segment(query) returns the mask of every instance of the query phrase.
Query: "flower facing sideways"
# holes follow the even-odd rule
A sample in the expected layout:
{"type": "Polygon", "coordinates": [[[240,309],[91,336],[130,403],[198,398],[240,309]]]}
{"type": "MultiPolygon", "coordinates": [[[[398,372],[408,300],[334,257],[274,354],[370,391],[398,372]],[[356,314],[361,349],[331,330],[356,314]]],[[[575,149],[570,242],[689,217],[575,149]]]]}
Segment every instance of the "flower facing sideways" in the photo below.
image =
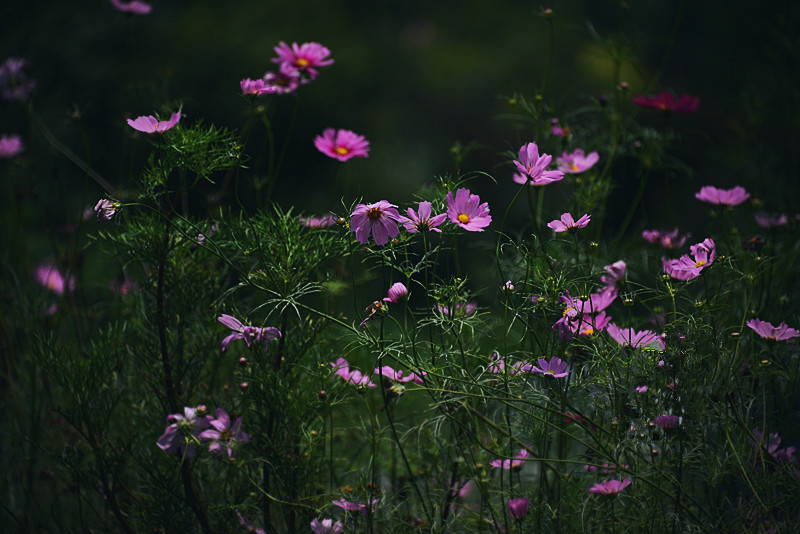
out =
{"type": "Polygon", "coordinates": [[[111,220],[119,209],[119,204],[111,201],[107,199],[100,199],[94,208],[97,215],[98,223],[111,220]]]}
{"type": "Polygon", "coordinates": [[[627,487],[631,482],[630,478],[626,477],[623,481],[615,480],[611,480],[601,483],[596,484],[589,489],[591,493],[611,495],[618,493],[627,487]]]}
{"type": "Polygon", "coordinates": [[[662,258],[662,263],[664,272],[674,279],[685,281],[693,279],[699,276],[703,270],[707,268],[713,263],[716,253],[716,247],[715,243],[712,239],[708,238],[702,242],[694,245],[690,249],[692,256],[684,255],[677,259],[670,259],[662,258]]]}
{"type": "Polygon", "coordinates": [[[175,127],[181,118],[181,112],[172,113],[170,120],[166,121],[159,121],[153,116],[141,116],[134,120],[128,118],[127,122],[130,127],[138,131],[149,134],[162,133],[175,127]]]}
{"type": "Polygon", "coordinates": [[[326,128],[321,136],[317,136],[314,140],[314,145],[319,151],[328,156],[343,162],[355,157],[362,157],[367,158],[370,148],[369,143],[364,136],[355,133],[349,130],[342,129],[338,131],[332,128],[326,128]]]}
{"type": "Polygon", "coordinates": [[[242,421],[241,417],[237,418],[235,422],[231,424],[230,417],[226,411],[220,408],[216,408],[215,417],[208,422],[212,428],[204,431],[198,435],[201,441],[205,441],[209,443],[209,452],[216,457],[223,457],[223,453],[227,453],[229,459],[234,460],[236,455],[235,449],[240,445],[248,443],[251,436],[241,431],[242,421]]]}
{"type": "Polygon", "coordinates": [[[520,497],[522,498],[510,499],[508,501],[508,505],[509,513],[513,519],[521,519],[527,514],[529,507],[529,497],[520,497]]]}
{"type": "Polygon", "coordinates": [[[585,156],[583,149],[577,149],[572,153],[563,152],[561,157],[557,159],[558,169],[564,173],[569,174],[577,174],[585,172],[595,165],[599,160],[599,154],[595,151],[585,156]]]}
{"type": "Polygon", "coordinates": [[[784,227],[789,224],[789,220],[787,214],[769,214],[762,211],[754,214],[754,218],[756,222],[761,228],[770,229],[784,227]]]}
{"type": "Polygon", "coordinates": [[[498,459],[494,460],[489,464],[493,467],[501,468],[507,470],[520,468],[524,465],[525,461],[531,454],[525,449],[521,449],[516,456],[512,459],[498,459]]]}
{"type": "Polygon", "coordinates": [[[492,219],[489,213],[488,203],[481,204],[479,196],[471,194],[468,189],[458,189],[454,198],[452,192],[447,192],[447,215],[450,221],[468,231],[481,231],[490,224],[492,219]]]}
{"type": "Polygon", "coordinates": [[[351,215],[351,231],[356,232],[356,239],[365,246],[371,233],[376,245],[383,246],[398,235],[399,228],[396,222],[400,217],[396,206],[382,199],[377,203],[367,205],[359,203],[351,215]]]}
{"type": "Polygon", "coordinates": [[[536,186],[545,185],[553,182],[562,180],[564,176],[563,170],[546,170],[552,160],[552,156],[545,154],[539,155],[538,147],[535,141],[524,145],[520,148],[519,155],[519,160],[515,160],[514,163],[521,174],[514,175],[514,182],[522,184],[526,183],[536,186]]]}
{"type": "Polygon", "coordinates": [[[699,192],[694,195],[697,199],[708,203],[732,207],[741,204],[749,198],[750,194],[741,185],[728,190],[721,189],[711,186],[703,186],[699,192]]]}
{"type": "Polygon", "coordinates": [[[576,229],[586,227],[590,221],[590,217],[587,213],[581,217],[576,221],[570,213],[563,213],[560,219],[553,220],[546,225],[557,233],[566,232],[576,229]]]}
{"type": "Polygon", "coordinates": [[[765,339],[776,341],[791,339],[796,337],[800,337],[800,333],[797,329],[791,328],[784,322],[777,326],[777,327],[768,322],[756,318],[751,320],[746,323],[748,327],[755,331],[759,336],[765,339]]]}
{"type": "Polygon", "coordinates": [[[418,212],[415,212],[413,208],[407,208],[408,217],[400,216],[398,220],[406,229],[410,233],[418,233],[424,231],[433,231],[441,233],[441,230],[436,227],[440,225],[447,219],[447,214],[445,213],[431,217],[432,213],[432,206],[430,202],[424,201],[419,203],[418,212]]]}
{"type": "Polygon", "coordinates": [[[223,314],[218,319],[219,322],[232,330],[231,334],[224,338],[221,345],[222,352],[227,351],[228,347],[233,340],[243,339],[248,347],[254,342],[264,342],[267,351],[269,341],[282,337],[281,331],[274,327],[263,327],[246,326],[239,320],[227,314],[223,314]]]}
{"type": "Polygon", "coordinates": [[[384,302],[399,303],[405,300],[408,296],[409,292],[406,286],[402,282],[397,282],[390,287],[388,291],[388,296],[383,299],[384,302]]]}

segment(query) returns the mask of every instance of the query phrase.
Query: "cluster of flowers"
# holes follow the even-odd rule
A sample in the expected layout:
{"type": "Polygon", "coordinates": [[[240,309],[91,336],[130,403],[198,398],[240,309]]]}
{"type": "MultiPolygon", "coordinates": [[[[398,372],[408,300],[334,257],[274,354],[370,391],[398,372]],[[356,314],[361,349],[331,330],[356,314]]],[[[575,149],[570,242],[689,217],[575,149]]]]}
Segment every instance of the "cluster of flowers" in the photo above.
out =
{"type": "Polygon", "coordinates": [[[232,423],[229,414],[223,409],[217,407],[214,418],[210,415],[205,415],[206,407],[202,405],[195,407],[185,407],[183,413],[168,415],[166,419],[168,425],[162,435],[157,440],[158,447],[168,453],[173,454],[177,453],[186,459],[194,456],[196,445],[208,445],[209,452],[218,459],[226,455],[231,460],[235,460],[237,446],[245,444],[250,441],[251,436],[241,431],[242,423],[241,416],[232,423]]]}
{"type": "Polygon", "coordinates": [[[267,72],[262,78],[254,80],[248,78],[241,80],[240,87],[243,95],[253,96],[257,97],[264,94],[287,94],[295,92],[299,86],[314,80],[318,75],[317,67],[330,66],[335,61],[330,57],[331,51],[321,44],[313,42],[299,44],[295,42],[290,46],[282,41],[273,49],[278,56],[270,60],[278,65],[278,72],[267,72]]]}

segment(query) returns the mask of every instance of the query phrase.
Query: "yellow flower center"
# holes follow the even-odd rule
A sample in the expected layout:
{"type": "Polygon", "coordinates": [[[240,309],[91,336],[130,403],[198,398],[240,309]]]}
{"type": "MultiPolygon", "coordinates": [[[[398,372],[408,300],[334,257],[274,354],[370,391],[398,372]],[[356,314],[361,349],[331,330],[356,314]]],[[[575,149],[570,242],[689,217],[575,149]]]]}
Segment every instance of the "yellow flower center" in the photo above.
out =
{"type": "Polygon", "coordinates": [[[309,61],[307,59],[303,58],[298,58],[296,62],[297,66],[301,68],[306,67],[309,63],[309,61]]]}
{"type": "Polygon", "coordinates": [[[335,150],[337,154],[342,155],[346,155],[348,154],[350,150],[347,148],[343,146],[337,146],[335,150]]]}
{"type": "Polygon", "coordinates": [[[703,260],[702,260],[695,262],[695,267],[698,268],[699,268],[705,265],[707,262],[703,260]]]}
{"type": "Polygon", "coordinates": [[[562,316],[566,318],[570,311],[571,310],[575,309],[574,308],[570,306],[570,307],[565,308],[565,309],[562,316]]]}
{"type": "Polygon", "coordinates": [[[571,170],[575,172],[579,171],[579,167],[575,163],[571,163],[570,166],[571,170]]]}
{"type": "Polygon", "coordinates": [[[586,335],[591,335],[594,333],[594,329],[590,326],[589,326],[583,330],[583,334],[586,335]]]}
{"type": "Polygon", "coordinates": [[[374,221],[375,220],[379,219],[381,216],[381,212],[380,208],[370,208],[367,213],[367,218],[374,221]]]}
{"type": "Polygon", "coordinates": [[[470,219],[470,218],[467,214],[461,213],[463,214],[459,214],[457,218],[461,223],[465,224],[469,223],[470,219]]]}
{"type": "Polygon", "coordinates": [[[552,374],[554,375],[555,373],[555,371],[551,369],[547,369],[546,371],[545,369],[545,373],[552,374]]]}

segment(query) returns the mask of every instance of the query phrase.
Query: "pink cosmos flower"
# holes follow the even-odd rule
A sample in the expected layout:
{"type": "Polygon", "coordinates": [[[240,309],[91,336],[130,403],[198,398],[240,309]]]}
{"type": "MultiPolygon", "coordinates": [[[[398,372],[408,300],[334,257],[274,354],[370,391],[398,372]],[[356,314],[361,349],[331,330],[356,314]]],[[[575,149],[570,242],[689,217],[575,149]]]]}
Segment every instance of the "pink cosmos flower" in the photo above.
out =
{"type": "Polygon", "coordinates": [[[341,377],[346,383],[351,383],[357,386],[364,387],[376,387],[376,384],[373,383],[367,375],[363,375],[358,369],[349,369],[349,364],[345,358],[339,358],[334,362],[330,362],[330,364],[334,369],[334,374],[341,377]]]}
{"type": "Polygon", "coordinates": [[[567,370],[567,362],[562,361],[559,357],[552,357],[549,362],[542,358],[538,358],[539,367],[535,366],[531,366],[531,372],[540,373],[546,376],[551,376],[554,378],[560,378],[565,377],[571,372],[567,370]]]}
{"type": "MultiPolygon", "coordinates": [[[[363,515],[367,516],[367,504],[362,502],[351,501],[347,501],[343,499],[333,500],[332,504],[341,508],[347,511],[360,511],[363,515]]],[[[372,498],[369,503],[372,512],[374,513],[376,507],[380,500],[379,498],[372,498]]]]}
{"type": "Polygon", "coordinates": [[[368,315],[359,325],[359,329],[363,331],[366,325],[377,317],[384,316],[389,309],[380,301],[376,300],[369,306],[364,310],[368,315]]]}
{"type": "Polygon", "coordinates": [[[677,101],[673,94],[667,91],[665,91],[654,97],[648,97],[640,95],[633,98],[633,102],[639,106],[673,112],[696,112],[699,105],[699,98],[690,96],[684,93],[677,101]]]}
{"type": "Polygon", "coordinates": [[[516,456],[512,459],[498,459],[494,460],[489,464],[493,467],[501,468],[507,470],[520,468],[524,464],[526,459],[531,455],[526,449],[521,449],[516,456]]]}
{"type": "Polygon", "coordinates": [[[195,444],[199,442],[199,434],[210,425],[211,416],[201,415],[206,411],[206,407],[201,405],[196,407],[184,407],[184,414],[172,414],[167,416],[166,421],[168,425],[164,432],[157,441],[157,446],[166,452],[172,454],[177,453],[187,458],[193,457],[195,452],[195,444]]]}
{"type": "Polygon", "coordinates": [[[558,169],[564,173],[569,174],[578,174],[584,172],[594,166],[599,160],[599,156],[597,152],[591,152],[587,157],[582,149],[577,149],[572,153],[562,152],[562,156],[557,159],[558,169]]]}
{"type": "Polygon", "coordinates": [[[662,428],[677,428],[679,421],[679,416],[673,415],[661,415],[656,417],[653,421],[654,426],[662,428]]]}
{"type": "Polygon", "coordinates": [[[776,341],[791,339],[796,337],[800,337],[800,333],[797,329],[791,328],[784,322],[777,326],[777,327],[768,322],[756,318],[751,320],[746,323],[748,327],[755,331],[759,336],[765,339],[776,341]]]}
{"type": "Polygon", "coordinates": [[[407,298],[409,292],[406,286],[402,282],[397,282],[390,287],[388,291],[388,296],[383,299],[384,302],[398,303],[401,302],[407,298]]]}
{"type": "Polygon", "coordinates": [[[598,483],[588,490],[592,493],[603,494],[609,495],[618,493],[628,486],[631,482],[630,478],[626,477],[623,481],[614,480],[610,480],[602,483],[598,483]]]}
{"type": "Polygon", "coordinates": [[[610,265],[605,266],[604,269],[608,274],[601,275],[601,282],[607,286],[614,287],[619,287],[624,281],[627,268],[625,261],[620,260],[610,265]]]}
{"type": "Polygon", "coordinates": [[[9,135],[3,134],[0,138],[0,159],[10,159],[24,151],[24,147],[20,135],[9,135]]]}
{"type": "Polygon", "coordinates": [[[356,239],[361,243],[366,245],[371,232],[376,245],[383,246],[398,235],[399,229],[396,221],[400,218],[396,205],[391,204],[387,201],[382,200],[377,203],[367,205],[359,203],[351,215],[351,231],[356,232],[356,239]]]}
{"type": "Polygon", "coordinates": [[[344,529],[344,525],[341,521],[337,521],[334,523],[332,518],[328,518],[321,521],[315,518],[310,524],[312,532],[315,534],[341,534],[344,529]]]}
{"type": "Polygon", "coordinates": [[[787,226],[789,222],[788,216],[784,214],[770,214],[762,211],[754,214],[754,218],[757,224],[762,228],[769,229],[787,226]]]}
{"type": "Polygon", "coordinates": [[[521,519],[527,514],[529,507],[529,497],[521,497],[523,498],[509,499],[508,504],[509,513],[513,519],[521,519]]]}
{"type": "Polygon", "coordinates": [[[119,204],[106,199],[100,199],[94,208],[97,215],[98,223],[111,220],[119,209],[119,204]]]}
{"type": "Polygon", "coordinates": [[[66,291],[73,291],[75,288],[75,280],[73,276],[64,274],[52,263],[42,263],[37,266],[34,271],[34,277],[41,285],[49,289],[61,297],[66,291]]]}
{"type": "Polygon", "coordinates": [[[656,230],[646,230],[642,232],[642,237],[650,243],[657,244],[667,249],[672,250],[677,249],[684,245],[691,236],[692,235],[688,233],[683,236],[679,236],[679,231],[677,227],[672,232],[660,232],[656,230]]]}
{"type": "Polygon", "coordinates": [[[400,216],[398,220],[406,229],[410,233],[417,233],[427,230],[441,233],[441,230],[436,227],[442,224],[447,218],[447,214],[445,213],[431,217],[432,213],[432,206],[430,202],[422,201],[418,207],[418,214],[412,207],[407,209],[408,218],[400,216]]]}
{"type": "Polygon", "coordinates": [[[740,185],[728,190],[721,189],[711,186],[703,186],[699,192],[695,194],[696,199],[709,203],[719,205],[723,205],[731,207],[741,204],[749,198],[750,194],[740,185]]]}
{"type": "Polygon", "coordinates": [[[794,454],[796,451],[796,447],[792,446],[782,449],[778,448],[782,441],[778,433],[770,433],[766,441],[760,429],[754,428],[752,434],[756,441],[748,437],[748,442],[755,447],[766,452],[777,461],[783,463],[790,463],[794,461],[794,454]]]}
{"type": "Polygon", "coordinates": [[[278,57],[271,60],[272,62],[287,65],[299,72],[307,72],[313,81],[317,76],[319,72],[314,67],[328,66],[334,63],[334,60],[329,58],[330,54],[330,50],[319,43],[311,42],[299,45],[295,42],[290,46],[282,41],[274,49],[278,57]]]}
{"type": "Polygon", "coordinates": [[[643,394],[647,392],[649,388],[645,385],[646,386],[641,386],[635,387],[635,391],[636,390],[638,394],[643,394]]]}
{"type": "Polygon", "coordinates": [[[568,138],[570,135],[570,130],[568,126],[560,126],[558,118],[554,118],[550,120],[551,130],[552,135],[557,137],[568,138]]]}
{"type": "Polygon", "coordinates": [[[469,231],[481,231],[490,224],[492,219],[489,213],[488,203],[480,204],[480,199],[478,195],[472,195],[468,189],[458,189],[454,200],[452,192],[447,192],[447,215],[451,222],[469,231]]]}
{"type": "Polygon", "coordinates": [[[149,14],[152,10],[152,6],[149,4],[138,0],[134,0],[127,2],[120,0],[110,0],[111,4],[119,11],[132,14],[143,15],[149,14]]]}
{"type": "Polygon", "coordinates": [[[293,68],[287,62],[279,66],[278,72],[267,72],[263,78],[265,84],[263,93],[272,93],[280,95],[285,94],[290,94],[296,91],[301,81],[300,72],[293,68]]]}
{"type": "Polygon", "coordinates": [[[702,242],[689,247],[693,257],[685,254],[678,259],[667,259],[662,257],[662,264],[664,272],[674,279],[685,281],[698,277],[702,271],[712,264],[715,258],[716,245],[712,239],[708,238],[702,242]]]}
{"type": "Polygon", "coordinates": [[[251,436],[241,431],[242,421],[241,417],[237,418],[235,422],[231,424],[230,417],[226,411],[218,407],[215,412],[215,418],[209,420],[209,424],[212,428],[204,431],[199,434],[199,438],[204,441],[209,442],[209,452],[216,457],[222,457],[224,450],[230,460],[235,460],[236,452],[236,448],[240,445],[247,444],[250,440],[251,436]]]}
{"type": "Polygon", "coordinates": [[[369,148],[369,143],[364,137],[349,130],[334,130],[332,127],[324,130],[322,136],[317,136],[314,141],[315,146],[319,151],[328,156],[343,162],[355,157],[361,157],[368,158],[369,148]]]}
{"type": "Polygon", "coordinates": [[[521,175],[515,175],[514,182],[523,184],[527,183],[531,185],[545,185],[553,182],[562,180],[564,176],[563,170],[546,170],[552,160],[552,156],[545,154],[539,155],[537,143],[532,142],[521,146],[519,153],[519,160],[514,162],[521,175]]]}
{"type": "Polygon", "coordinates": [[[437,304],[437,310],[444,315],[448,316],[452,315],[457,316],[466,316],[471,315],[477,311],[478,306],[476,302],[471,301],[466,303],[458,302],[456,303],[451,312],[451,308],[447,305],[437,304]]]}
{"type": "Polygon", "coordinates": [[[573,329],[573,333],[582,336],[591,336],[606,329],[612,319],[612,318],[603,311],[595,315],[592,315],[587,313],[583,314],[580,321],[572,321],[571,324],[573,329]]]}
{"type": "Polygon", "coordinates": [[[301,217],[300,220],[306,228],[324,228],[329,227],[334,225],[338,222],[338,218],[332,214],[328,214],[320,217],[301,217]]]}
{"type": "Polygon", "coordinates": [[[134,120],[128,118],[127,122],[129,126],[138,131],[149,134],[162,133],[173,128],[179,121],[181,117],[181,112],[173,113],[169,121],[159,121],[153,116],[141,116],[134,120]]]}
{"type": "Polygon", "coordinates": [[[556,219],[548,223],[547,226],[555,230],[556,233],[567,232],[574,229],[586,227],[590,221],[590,217],[587,213],[576,221],[570,213],[563,213],[560,220],[556,219]]]}
{"type": "MultiPolygon", "coordinates": [[[[402,383],[413,382],[419,385],[424,385],[423,379],[418,375],[416,373],[412,372],[405,376],[402,370],[395,371],[391,366],[384,366],[378,370],[378,368],[374,369],[374,374],[382,375],[384,379],[387,379],[394,382],[402,383]]],[[[423,376],[428,373],[422,372],[423,376]]]]}
{"type": "Polygon", "coordinates": [[[274,340],[282,337],[281,331],[274,327],[263,327],[246,326],[240,321],[234,317],[227,314],[222,314],[217,320],[232,331],[228,336],[224,338],[221,344],[221,351],[226,352],[232,340],[243,339],[249,348],[252,342],[264,342],[265,350],[268,350],[268,344],[270,340],[274,340]]]}
{"type": "Polygon", "coordinates": [[[258,96],[265,93],[272,92],[276,92],[273,87],[267,85],[264,79],[253,80],[249,78],[245,78],[240,81],[240,87],[243,95],[248,96],[258,96]]]}
{"type": "Polygon", "coordinates": [[[665,335],[660,333],[660,335],[648,330],[636,331],[632,328],[622,329],[613,323],[610,323],[606,330],[613,340],[623,346],[629,346],[633,348],[649,348],[663,351],[666,350],[665,335]]]}
{"type": "Polygon", "coordinates": [[[21,58],[15,57],[9,57],[0,64],[0,97],[4,100],[11,101],[15,100],[26,101],[35,88],[37,83],[28,77],[26,72],[29,66],[27,61],[21,58]]]}

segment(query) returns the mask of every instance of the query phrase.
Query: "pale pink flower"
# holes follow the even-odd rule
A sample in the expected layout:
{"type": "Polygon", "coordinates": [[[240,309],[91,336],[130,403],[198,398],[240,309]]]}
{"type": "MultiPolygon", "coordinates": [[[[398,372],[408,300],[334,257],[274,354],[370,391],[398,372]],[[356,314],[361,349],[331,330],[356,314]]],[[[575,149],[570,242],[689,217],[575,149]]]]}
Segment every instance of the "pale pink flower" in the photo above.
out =
{"type": "Polygon", "coordinates": [[[609,495],[618,493],[628,486],[631,482],[630,478],[626,477],[623,481],[615,480],[611,480],[601,483],[597,483],[588,490],[592,493],[605,494],[609,495]]]}
{"type": "Polygon", "coordinates": [[[206,430],[199,434],[199,439],[209,443],[209,451],[213,456],[221,458],[225,452],[230,460],[235,460],[237,447],[250,441],[251,436],[241,431],[242,423],[242,417],[237,418],[231,425],[230,415],[222,408],[217,408],[215,412],[215,417],[207,421],[212,428],[206,430]]]}
{"type": "Polygon", "coordinates": [[[388,296],[383,299],[384,302],[399,303],[407,298],[409,292],[406,286],[402,282],[397,282],[390,287],[388,291],[388,296]]]}
{"type": "Polygon", "coordinates": [[[689,232],[683,236],[679,236],[679,231],[677,227],[672,232],[662,232],[655,230],[646,230],[642,232],[642,237],[647,241],[654,244],[658,244],[663,247],[670,250],[678,249],[685,244],[687,240],[692,236],[689,232]]]}
{"type": "Polygon", "coordinates": [[[590,221],[590,217],[587,213],[576,221],[570,213],[563,213],[560,219],[553,220],[546,225],[550,228],[554,229],[556,233],[567,232],[576,229],[586,227],[590,221]]]}
{"type": "Polygon", "coordinates": [[[334,60],[329,58],[331,53],[329,49],[319,43],[313,42],[304,43],[300,46],[295,42],[290,46],[281,41],[274,49],[278,57],[271,60],[273,62],[287,65],[299,72],[307,72],[312,80],[316,78],[318,72],[315,67],[329,66],[334,63],[334,60]]]}
{"type": "Polygon", "coordinates": [[[129,126],[138,131],[149,134],[162,133],[176,126],[181,117],[181,112],[177,112],[173,113],[169,121],[159,121],[153,116],[141,116],[134,120],[128,118],[127,122],[129,126]]]}
{"type": "Polygon", "coordinates": [[[37,266],[34,271],[34,277],[41,285],[49,289],[61,297],[66,291],[73,291],[75,288],[75,280],[73,276],[62,273],[53,263],[42,263],[37,266]]]}
{"type": "Polygon", "coordinates": [[[336,130],[332,128],[324,129],[323,135],[314,138],[314,145],[319,151],[328,156],[343,162],[355,157],[363,157],[367,159],[370,147],[369,143],[364,136],[359,135],[349,130],[336,130]]]}
{"type": "Polygon", "coordinates": [[[785,214],[770,214],[762,211],[754,214],[754,218],[757,224],[762,228],[769,229],[787,226],[789,222],[788,216],[785,214]]]}
{"type": "Polygon", "coordinates": [[[633,98],[633,102],[639,106],[673,112],[696,112],[699,105],[699,98],[684,94],[678,100],[671,92],[665,91],[656,96],[647,97],[642,95],[637,96],[633,98]]]}
{"type": "Polygon", "coordinates": [[[578,174],[584,172],[594,166],[599,160],[599,154],[595,151],[585,156],[583,149],[577,149],[572,153],[562,152],[562,156],[557,159],[558,169],[564,173],[569,174],[578,174]]]}
{"type": "Polygon", "coordinates": [[[731,207],[741,204],[749,198],[750,194],[740,185],[728,190],[721,189],[711,186],[703,186],[699,192],[695,194],[696,199],[709,203],[719,205],[723,205],[731,207]]]}
{"type": "Polygon", "coordinates": [[[10,159],[24,151],[24,147],[20,135],[9,135],[3,134],[0,138],[0,159],[10,159]]]}
{"type": "Polygon", "coordinates": [[[649,348],[663,351],[666,350],[665,334],[657,334],[648,330],[636,331],[632,328],[622,329],[613,323],[609,323],[606,330],[610,337],[623,346],[629,346],[633,348],[649,348]]]}
{"type": "Polygon", "coordinates": [[[757,319],[752,319],[746,323],[748,327],[755,331],[759,336],[765,339],[776,341],[791,339],[796,337],[800,337],[800,333],[797,329],[791,328],[784,322],[778,325],[777,327],[768,322],[757,319]]]}
{"type": "Polygon", "coordinates": [[[447,218],[447,214],[445,213],[431,217],[432,213],[432,206],[430,202],[424,201],[419,203],[418,212],[415,212],[414,209],[409,207],[407,210],[408,217],[400,216],[398,220],[406,229],[410,233],[417,233],[427,230],[441,233],[441,230],[436,227],[442,224],[447,218]]]}
{"type": "Polygon", "coordinates": [[[552,182],[562,180],[565,173],[560,170],[546,170],[552,160],[552,156],[545,154],[539,155],[538,147],[535,141],[524,145],[520,148],[519,155],[519,160],[514,161],[517,168],[522,175],[515,175],[514,181],[518,183],[527,183],[531,185],[545,185],[552,182]]]}
{"type": "Polygon", "coordinates": [[[396,205],[383,200],[377,203],[367,205],[359,203],[351,215],[350,230],[356,233],[356,238],[361,244],[366,244],[371,233],[376,244],[380,246],[386,245],[389,241],[397,236],[400,231],[396,221],[400,218],[396,205]]]}
{"type": "Polygon", "coordinates": [[[111,4],[119,11],[132,14],[143,15],[149,14],[152,10],[152,6],[148,3],[137,0],[134,0],[126,2],[121,0],[110,0],[111,4]]]}

